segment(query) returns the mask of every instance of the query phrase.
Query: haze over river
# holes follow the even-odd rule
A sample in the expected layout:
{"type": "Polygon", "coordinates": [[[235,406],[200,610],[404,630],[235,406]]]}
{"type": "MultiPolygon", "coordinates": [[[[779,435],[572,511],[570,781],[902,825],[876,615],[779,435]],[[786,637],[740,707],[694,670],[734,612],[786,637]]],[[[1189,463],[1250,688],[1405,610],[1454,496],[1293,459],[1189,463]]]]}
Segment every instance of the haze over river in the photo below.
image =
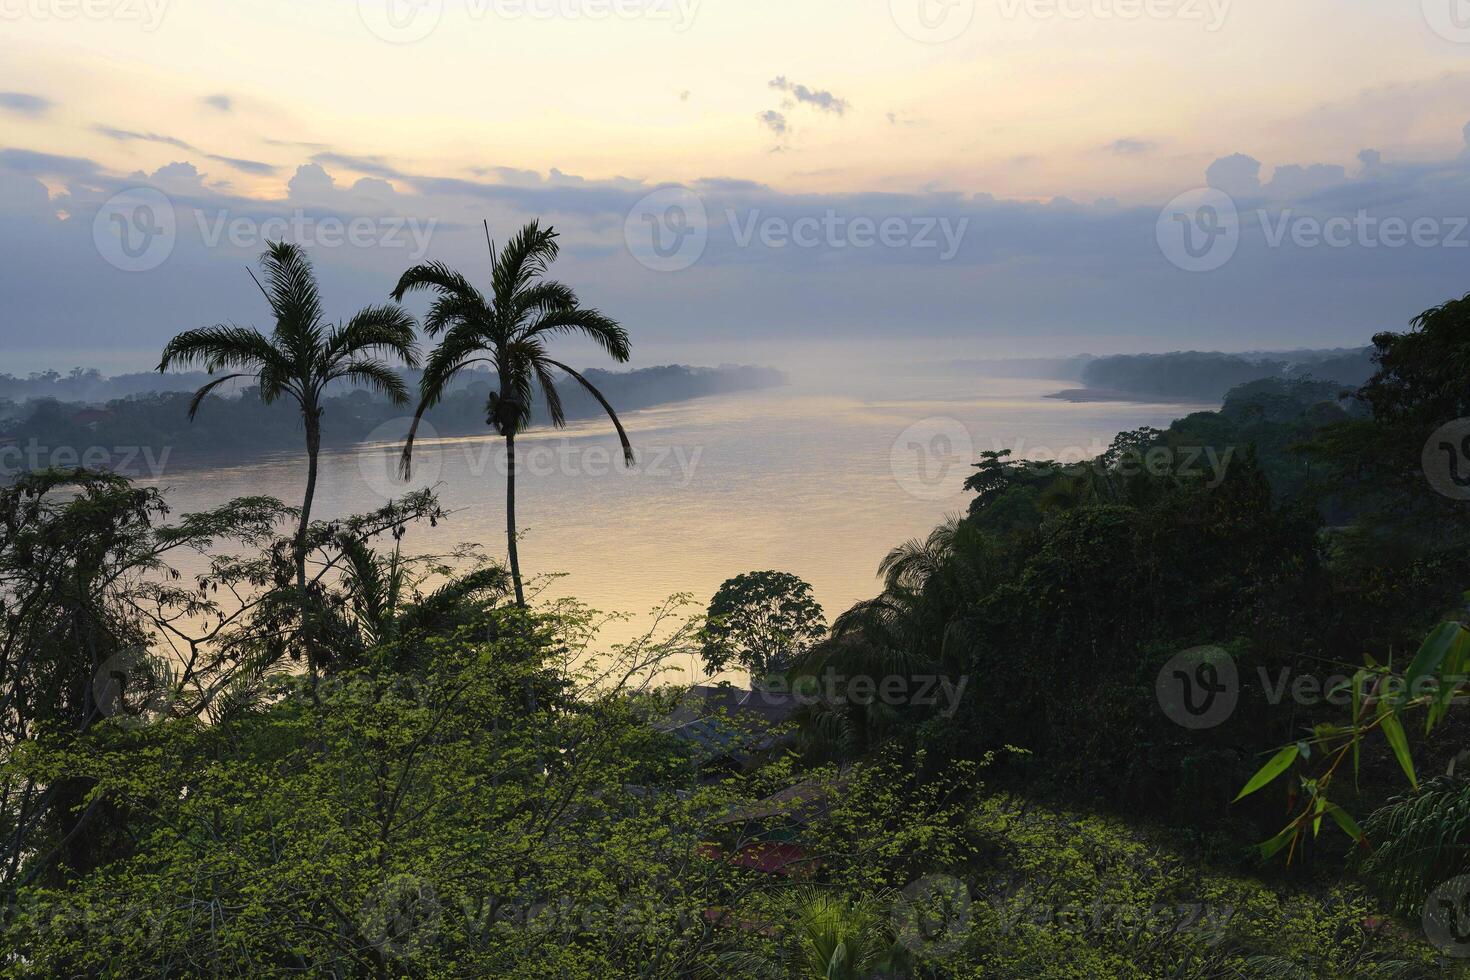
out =
{"type": "MultiPolygon", "coordinates": [[[[1009,448],[1017,458],[1079,459],[1101,453],[1120,430],[1165,425],[1201,406],[1112,402],[1077,404],[1043,397],[1070,384],[1056,380],[938,376],[917,368],[796,375],[789,387],[706,398],[630,413],[622,417],[640,459],[634,470],[624,470],[611,425],[602,420],[575,424],[561,432],[541,426],[518,438],[518,513],[524,574],[566,573],[545,589],[544,598],[574,596],[601,611],[636,613],[634,623],[672,593],[689,592],[704,604],[724,579],[745,571],[778,568],[809,580],[829,619],[880,590],[875,568],[888,550],[968,506],[963,483],[980,451],[1009,448]]],[[[422,441],[416,450],[414,479],[406,485],[395,474],[399,443],[324,453],[314,515],[322,520],[373,509],[403,490],[437,483],[449,520],[412,527],[403,540],[406,553],[443,551],[462,541],[479,542],[491,556],[504,556],[504,442],[490,435],[422,441]]],[[[306,477],[303,459],[286,455],[198,469],[171,467],[151,483],[166,488],[174,514],[208,508],[238,496],[268,494],[298,505],[306,477]]],[[[603,642],[619,642],[636,632],[633,624],[609,628],[603,642]]]]}

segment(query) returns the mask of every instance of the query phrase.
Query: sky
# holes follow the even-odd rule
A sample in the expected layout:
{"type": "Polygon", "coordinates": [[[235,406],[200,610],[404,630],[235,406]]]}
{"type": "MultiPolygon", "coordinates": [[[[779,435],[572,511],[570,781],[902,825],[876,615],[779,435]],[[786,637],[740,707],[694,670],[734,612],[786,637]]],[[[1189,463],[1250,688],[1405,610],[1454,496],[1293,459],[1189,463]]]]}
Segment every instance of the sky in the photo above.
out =
{"type": "Polygon", "coordinates": [[[262,301],[243,270],[271,237],[305,244],[339,316],[384,298],[403,268],[428,258],[483,271],[486,230],[498,241],[534,217],[563,233],[558,275],[631,330],[637,363],[746,361],[882,346],[964,357],[1187,349],[1245,350],[1355,345],[1470,287],[1470,3],[1459,0],[778,0],[0,0],[0,372],[89,365],[112,371],[149,368],[173,332],[215,322],[263,323],[262,301]]]}

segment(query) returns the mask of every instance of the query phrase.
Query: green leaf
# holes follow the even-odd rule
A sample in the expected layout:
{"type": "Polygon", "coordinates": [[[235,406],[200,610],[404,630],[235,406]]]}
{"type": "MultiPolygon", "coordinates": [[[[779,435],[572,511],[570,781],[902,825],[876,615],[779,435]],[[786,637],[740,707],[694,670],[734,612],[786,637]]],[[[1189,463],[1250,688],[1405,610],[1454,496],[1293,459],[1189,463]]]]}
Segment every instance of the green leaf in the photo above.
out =
{"type": "Polygon", "coordinates": [[[1392,707],[1386,701],[1380,702],[1379,711],[1383,731],[1396,757],[1409,780],[1412,787],[1418,789],[1418,783],[1405,732],[1392,707]]]}
{"type": "Polygon", "coordinates": [[[1407,670],[1404,678],[1406,695],[1412,700],[1416,695],[1418,681],[1436,672],[1444,662],[1463,629],[1456,622],[1445,622],[1436,627],[1425,640],[1407,670]]]}
{"type": "Polygon", "coordinates": [[[1298,745],[1292,745],[1280,751],[1257,772],[1240,792],[1233,802],[1237,802],[1267,785],[1287,770],[1297,759],[1300,751],[1298,745]]]}
{"type": "Polygon", "coordinates": [[[1257,846],[1263,859],[1268,859],[1277,853],[1295,838],[1295,832],[1293,828],[1287,828],[1275,837],[1257,846]]]}
{"type": "Polygon", "coordinates": [[[1354,818],[1338,805],[1328,802],[1326,806],[1327,813],[1331,816],[1341,829],[1357,842],[1366,846],[1366,836],[1354,818]]]}

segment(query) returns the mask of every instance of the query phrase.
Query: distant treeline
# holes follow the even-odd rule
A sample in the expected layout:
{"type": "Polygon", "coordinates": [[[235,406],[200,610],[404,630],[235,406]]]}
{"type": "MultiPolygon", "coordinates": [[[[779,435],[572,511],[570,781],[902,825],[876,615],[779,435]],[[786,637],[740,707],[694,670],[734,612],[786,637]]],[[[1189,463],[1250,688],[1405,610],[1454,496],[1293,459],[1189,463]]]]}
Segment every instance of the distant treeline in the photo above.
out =
{"type": "MultiPolygon", "coordinates": [[[[193,389],[209,379],[193,376],[186,390],[149,391],[103,401],[32,397],[23,402],[0,396],[0,451],[6,446],[82,449],[86,447],[147,447],[179,454],[274,452],[299,448],[302,436],[299,410],[284,400],[268,406],[255,397],[212,397],[206,400],[192,424],[186,416],[193,389]]],[[[727,366],[708,368],[675,365],[620,372],[590,369],[582,373],[623,412],[709,395],[773,387],[786,383],[781,372],[763,367],[727,366]]],[[[345,387],[325,402],[324,445],[342,447],[369,439],[401,438],[415,406],[395,406],[378,393],[345,387]]],[[[468,372],[465,381],[425,416],[438,435],[463,435],[486,431],[485,402],[496,381],[492,372],[468,372]]],[[[576,383],[560,385],[567,419],[593,418],[602,413],[593,398],[576,383]]],[[[81,383],[58,378],[52,381],[53,390],[81,390],[81,383]]],[[[415,390],[419,372],[405,372],[406,379],[415,390]]],[[[532,417],[544,422],[544,407],[537,403],[532,417]]],[[[156,381],[176,382],[180,376],[151,376],[156,381]]]]}
{"type": "Polygon", "coordinates": [[[1287,380],[1310,379],[1352,387],[1362,386],[1375,371],[1369,348],[1335,350],[1232,354],[1208,352],[1179,352],[1163,354],[1117,355],[1097,358],[1085,364],[1080,379],[1090,387],[1130,394],[1205,400],[1220,400],[1234,387],[1261,379],[1274,378],[1287,380]]]}

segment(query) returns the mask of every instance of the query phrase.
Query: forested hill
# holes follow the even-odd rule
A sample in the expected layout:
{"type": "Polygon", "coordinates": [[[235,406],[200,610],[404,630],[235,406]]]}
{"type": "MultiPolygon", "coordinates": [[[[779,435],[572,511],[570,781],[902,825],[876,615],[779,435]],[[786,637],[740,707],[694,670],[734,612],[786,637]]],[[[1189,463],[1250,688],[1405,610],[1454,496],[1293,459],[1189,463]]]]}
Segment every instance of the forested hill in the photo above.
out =
{"type": "Polygon", "coordinates": [[[1081,380],[1090,388],[1125,394],[1207,401],[1219,401],[1234,387],[1261,379],[1274,378],[1286,380],[1307,379],[1336,383],[1346,387],[1358,387],[1375,372],[1368,348],[1309,351],[1240,353],[1188,352],[1105,356],[1089,361],[1081,371],[1081,380]]]}
{"type": "MultiPolygon", "coordinates": [[[[151,391],[100,402],[33,397],[21,403],[0,397],[0,451],[6,446],[50,450],[60,447],[141,447],[178,454],[274,452],[299,448],[303,438],[298,409],[285,399],[266,405],[249,390],[238,396],[207,398],[192,424],[187,417],[194,384],[190,390],[151,391]]],[[[780,371],[762,367],[728,366],[706,368],[672,365],[622,372],[588,369],[582,374],[623,412],[710,395],[774,387],[786,383],[780,371]]],[[[378,393],[345,387],[326,400],[323,422],[324,444],[339,447],[369,440],[401,438],[416,405],[396,406],[378,393]]],[[[455,386],[425,417],[438,435],[459,435],[486,432],[486,399],[496,380],[492,372],[465,372],[465,383],[455,386]]],[[[559,385],[567,419],[594,418],[603,413],[593,397],[577,383],[559,385]]],[[[538,394],[533,420],[545,421],[538,394]]],[[[405,380],[416,390],[417,372],[405,372],[405,380]]],[[[206,383],[209,377],[200,375],[192,381],[206,383]]]]}

